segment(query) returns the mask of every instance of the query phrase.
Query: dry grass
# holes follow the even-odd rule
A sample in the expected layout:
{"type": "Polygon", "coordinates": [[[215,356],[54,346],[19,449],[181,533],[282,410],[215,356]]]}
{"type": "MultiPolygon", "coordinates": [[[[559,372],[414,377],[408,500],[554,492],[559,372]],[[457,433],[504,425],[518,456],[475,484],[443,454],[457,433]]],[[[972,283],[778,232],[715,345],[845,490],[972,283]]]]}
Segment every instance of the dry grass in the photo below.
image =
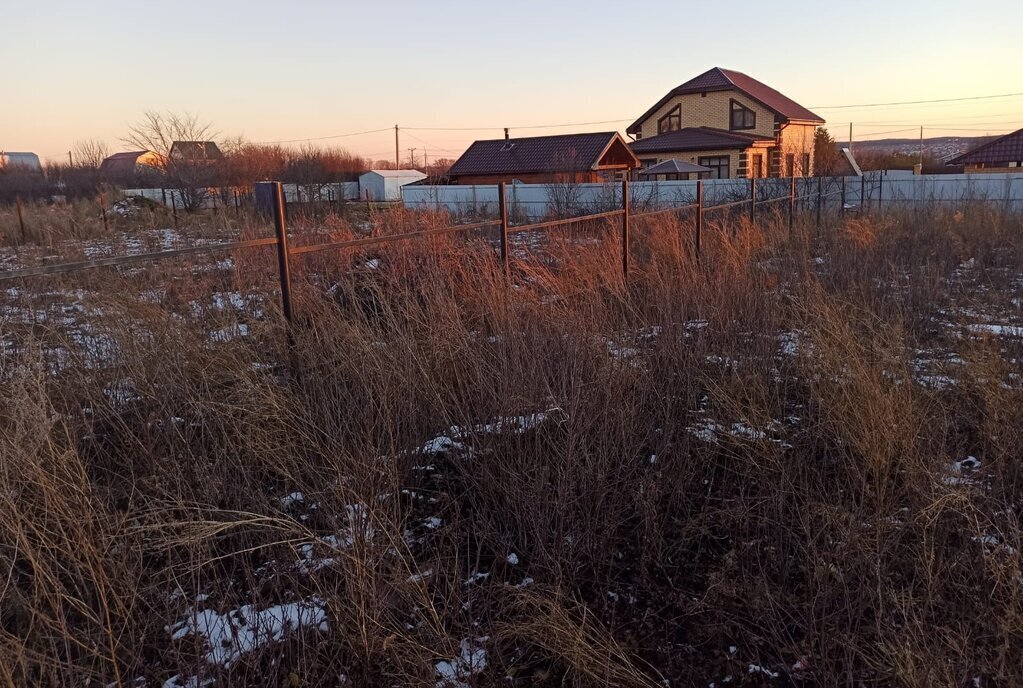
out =
{"type": "MultiPolygon", "coordinates": [[[[302,322],[288,339],[277,310],[271,254],[257,251],[234,256],[231,264],[162,265],[118,277],[104,272],[30,283],[6,294],[0,321],[0,681],[12,685],[172,685],[212,678],[219,685],[632,685],[794,685],[1014,685],[1023,682],[1019,447],[1023,438],[1021,338],[976,327],[1019,323],[1021,219],[976,207],[829,222],[820,232],[765,215],[756,227],[738,216],[710,222],[701,263],[690,253],[688,217],[635,221],[631,281],[621,279],[613,224],[520,238],[510,285],[482,237],[442,237],[365,254],[305,256],[295,266],[302,322]],[[209,661],[214,648],[179,624],[229,612],[238,639],[268,607],[301,603],[324,614],[251,650],[228,642],[233,661],[209,661]]],[[[368,219],[383,234],[445,220],[390,214],[368,219]]],[[[365,230],[337,217],[325,228],[338,237],[365,230]]],[[[247,224],[229,228],[250,236],[261,229],[247,224]]]]}

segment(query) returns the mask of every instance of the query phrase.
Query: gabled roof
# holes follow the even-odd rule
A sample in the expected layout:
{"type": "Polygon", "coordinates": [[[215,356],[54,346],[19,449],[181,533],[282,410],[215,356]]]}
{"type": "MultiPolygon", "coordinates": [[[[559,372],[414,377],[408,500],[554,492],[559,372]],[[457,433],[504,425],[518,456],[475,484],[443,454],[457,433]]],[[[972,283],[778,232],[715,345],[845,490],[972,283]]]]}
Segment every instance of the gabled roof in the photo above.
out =
{"type": "Polygon", "coordinates": [[[769,86],[741,72],[716,67],[680,85],[671,91],[626,129],[628,133],[635,133],[640,129],[641,124],[671,99],[679,95],[735,89],[761,104],[769,110],[787,120],[791,120],[824,123],[822,118],[769,86]]]}
{"type": "Polygon", "coordinates": [[[386,178],[405,178],[410,177],[418,179],[426,178],[424,177],[428,176],[418,170],[412,169],[386,170],[382,169],[375,169],[367,172],[360,176],[375,175],[386,178]]]}
{"type": "Polygon", "coordinates": [[[968,165],[973,164],[1018,162],[1023,160],[1023,128],[982,145],[970,151],[949,160],[946,164],[951,165],[968,165]]]}
{"type": "Polygon", "coordinates": [[[617,132],[590,133],[503,139],[483,140],[474,142],[451,167],[448,173],[451,177],[470,175],[501,175],[576,172],[596,169],[607,151],[618,141],[627,154],[628,148],[625,142],[617,132]]]}
{"type": "Polygon", "coordinates": [[[675,159],[671,159],[641,170],[639,174],[646,175],[675,174],[701,173],[710,172],[710,168],[688,162],[675,159]]]}
{"type": "Polygon", "coordinates": [[[773,141],[770,137],[733,132],[707,127],[689,127],[651,137],[644,138],[629,144],[633,152],[638,155],[649,153],[687,151],[745,149],[758,141],[773,141]]]}
{"type": "Polygon", "coordinates": [[[179,159],[194,161],[195,160],[218,160],[224,157],[215,141],[173,141],[170,151],[170,155],[179,159]]]}

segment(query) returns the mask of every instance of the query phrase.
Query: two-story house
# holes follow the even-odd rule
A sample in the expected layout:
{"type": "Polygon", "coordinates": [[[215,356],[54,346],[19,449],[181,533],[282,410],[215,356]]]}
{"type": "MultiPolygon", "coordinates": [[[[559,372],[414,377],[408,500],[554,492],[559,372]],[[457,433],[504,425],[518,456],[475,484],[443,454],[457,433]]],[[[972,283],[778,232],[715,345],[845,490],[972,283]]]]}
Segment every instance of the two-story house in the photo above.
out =
{"type": "Polygon", "coordinates": [[[673,158],[711,168],[710,178],[726,178],[810,176],[813,172],[813,150],[815,129],[825,120],[774,89],[742,73],[722,68],[714,68],[674,88],[630,126],[626,132],[636,139],[629,145],[645,168],[673,158]]]}

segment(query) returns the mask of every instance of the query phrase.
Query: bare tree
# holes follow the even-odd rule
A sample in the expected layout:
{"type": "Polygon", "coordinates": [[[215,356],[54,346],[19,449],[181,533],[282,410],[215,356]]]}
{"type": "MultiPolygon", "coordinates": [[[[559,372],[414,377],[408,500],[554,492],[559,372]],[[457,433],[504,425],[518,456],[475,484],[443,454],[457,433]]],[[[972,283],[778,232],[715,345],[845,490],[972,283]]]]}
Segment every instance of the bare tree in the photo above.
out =
{"type": "Polygon", "coordinates": [[[130,126],[124,142],[138,149],[152,151],[160,157],[160,164],[168,182],[179,189],[182,203],[186,210],[193,211],[201,207],[209,192],[209,188],[218,180],[219,155],[215,157],[175,154],[175,142],[209,142],[219,136],[210,123],[202,122],[196,114],[146,111],[141,121],[130,126]]]}
{"type": "Polygon", "coordinates": [[[75,142],[72,148],[72,158],[74,166],[81,168],[98,169],[103,160],[108,156],[109,150],[106,143],[97,139],[84,139],[75,142]]]}

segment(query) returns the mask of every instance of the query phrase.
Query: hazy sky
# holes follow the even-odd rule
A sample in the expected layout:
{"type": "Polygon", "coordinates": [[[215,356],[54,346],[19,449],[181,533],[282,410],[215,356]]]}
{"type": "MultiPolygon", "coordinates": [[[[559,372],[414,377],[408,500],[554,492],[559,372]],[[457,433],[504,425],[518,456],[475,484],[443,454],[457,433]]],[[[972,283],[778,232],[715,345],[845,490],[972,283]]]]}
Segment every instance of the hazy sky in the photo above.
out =
{"type": "MultiPolygon", "coordinates": [[[[414,146],[418,157],[455,157],[472,139],[498,137],[505,125],[518,135],[608,129],[623,129],[672,87],[713,66],[735,68],[763,81],[822,115],[842,140],[853,120],[856,137],[916,136],[915,126],[925,125],[925,135],[999,133],[1023,127],[1023,97],[866,109],[835,109],[827,106],[1023,93],[1023,54],[1020,49],[1023,0],[898,0],[847,2],[682,1],[665,2],[428,0],[387,2],[223,0],[139,1],[0,0],[0,64],[3,68],[0,149],[33,151],[48,158],[63,157],[76,139],[99,138],[118,151],[127,126],[148,109],[196,112],[225,136],[241,135],[254,142],[322,137],[402,126],[402,157],[414,146]],[[517,127],[622,119],[601,125],[525,130],[517,127]],[[439,130],[445,127],[489,127],[478,131],[439,130]]],[[[340,145],[373,158],[394,158],[393,130],[317,142],[340,145]]]]}

